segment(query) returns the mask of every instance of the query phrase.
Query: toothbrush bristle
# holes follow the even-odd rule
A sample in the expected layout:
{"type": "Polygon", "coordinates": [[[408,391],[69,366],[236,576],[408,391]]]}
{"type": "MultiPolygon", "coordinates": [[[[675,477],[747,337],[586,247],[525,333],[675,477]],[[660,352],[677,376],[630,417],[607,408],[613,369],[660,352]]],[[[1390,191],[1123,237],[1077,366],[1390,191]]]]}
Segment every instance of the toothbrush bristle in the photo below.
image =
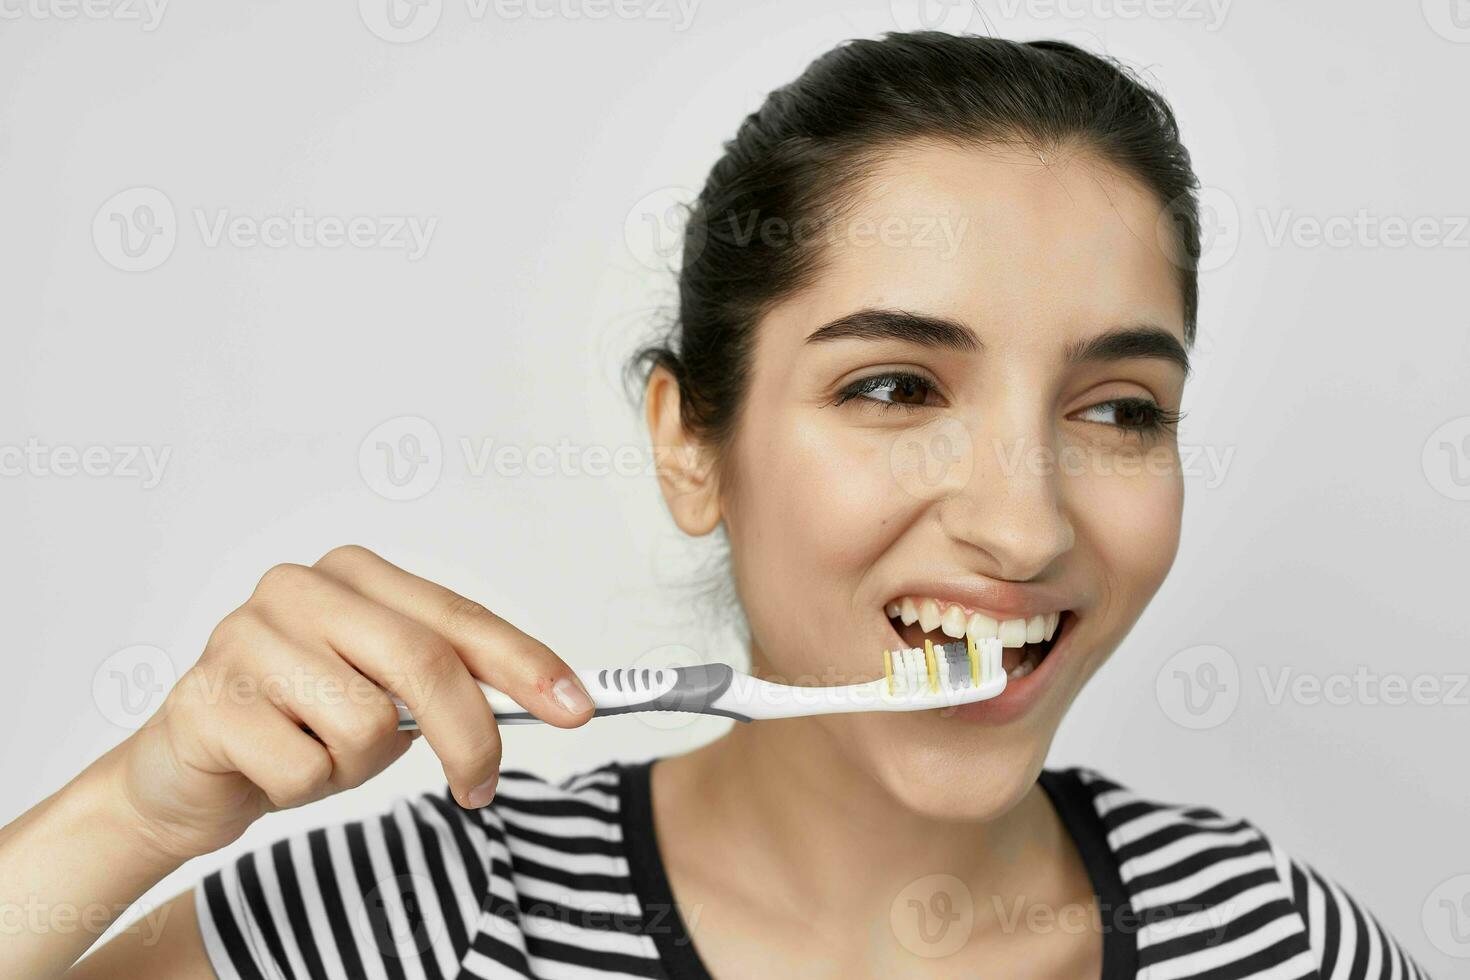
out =
{"type": "Polygon", "coordinates": [[[976,642],[968,637],[937,646],[927,639],[924,646],[884,652],[884,665],[888,694],[901,697],[969,690],[990,683],[1000,670],[1000,653],[998,641],[992,639],[976,642]]]}
{"type": "Polygon", "coordinates": [[[960,690],[975,686],[976,675],[966,644],[955,642],[935,647],[927,640],[924,648],[912,648],[885,653],[885,673],[890,694],[911,694],[925,691],[936,694],[944,690],[960,690]]]}
{"type": "Polygon", "coordinates": [[[944,658],[948,669],[949,685],[952,689],[964,689],[971,686],[970,663],[967,651],[958,649],[958,644],[951,644],[945,649],[944,658]]]}

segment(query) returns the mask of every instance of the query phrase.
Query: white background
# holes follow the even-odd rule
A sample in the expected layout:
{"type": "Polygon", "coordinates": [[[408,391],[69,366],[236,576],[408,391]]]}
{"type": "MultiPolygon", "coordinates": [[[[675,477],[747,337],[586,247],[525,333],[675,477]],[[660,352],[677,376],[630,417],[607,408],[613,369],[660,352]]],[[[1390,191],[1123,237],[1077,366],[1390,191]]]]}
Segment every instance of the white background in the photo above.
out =
{"type": "MultiPolygon", "coordinates": [[[[0,447],[11,447],[0,483],[1,577],[8,699],[0,820],[20,814],[126,734],[118,677],[148,680],[116,651],[151,644],[179,671],[270,564],[312,561],[334,544],[356,542],[483,601],[581,665],[629,662],[671,643],[740,663],[738,645],[687,586],[705,553],[680,541],[648,476],[588,474],[585,449],[645,446],[639,420],[617,384],[623,356],[667,316],[673,286],[651,234],[668,201],[690,195],[746,112],[837,40],[919,25],[907,2],[625,1],[623,16],[568,0],[495,8],[445,0],[396,33],[381,4],[182,4],[60,19],[64,0],[5,0],[0,28],[0,447]],[[315,218],[436,221],[422,257],[394,247],[211,244],[199,223],[293,213],[315,218]],[[440,476],[395,502],[375,443],[399,445],[409,423],[395,422],[358,451],[378,425],[407,415],[427,420],[440,440],[440,476]],[[175,244],[126,272],[113,215],[137,219],[138,187],[157,189],[174,209],[175,244]],[[506,475],[474,464],[484,447],[555,447],[565,439],[572,466],[551,475],[506,475]],[[161,481],[113,469],[131,446],[169,453],[161,481]],[[67,475],[63,448],[99,447],[111,475],[67,475]],[[30,442],[43,462],[14,458],[30,442]]],[[[1171,580],[1063,725],[1050,764],[1088,764],[1155,798],[1203,803],[1249,817],[1360,896],[1437,976],[1462,970],[1432,891],[1470,868],[1466,590],[1470,516],[1470,240],[1463,96],[1470,86],[1470,28],[1458,28],[1451,0],[1388,4],[1171,2],[1006,0],[968,21],[965,7],[930,9],[947,27],[1069,39],[1140,66],[1175,104],[1213,210],[1197,357],[1181,442],[1213,451],[1189,480],[1184,545],[1171,580]],[[1282,670],[1326,681],[1372,672],[1341,704],[1276,693],[1282,670]],[[1203,716],[1176,697],[1204,662],[1228,688],[1203,716]],[[1440,686],[1417,704],[1382,704],[1389,674],[1440,686]],[[1346,232],[1334,245],[1312,239],[1321,226],[1346,232]],[[1420,242],[1399,240],[1417,218],[1420,242]]],[[[717,735],[723,723],[708,720],[670,730],[628,717],[574,732],[509,731],[506,765],[559,775],[606,761],[670,753],[717,735]]],[[[305,810],[266,818],[230,851],[193,863],[149,895],[157,901],[238,852],[291,831],[372,811],[394,795],[436,786],[438,766],[423,745],[368,787],[305,810]]]]}

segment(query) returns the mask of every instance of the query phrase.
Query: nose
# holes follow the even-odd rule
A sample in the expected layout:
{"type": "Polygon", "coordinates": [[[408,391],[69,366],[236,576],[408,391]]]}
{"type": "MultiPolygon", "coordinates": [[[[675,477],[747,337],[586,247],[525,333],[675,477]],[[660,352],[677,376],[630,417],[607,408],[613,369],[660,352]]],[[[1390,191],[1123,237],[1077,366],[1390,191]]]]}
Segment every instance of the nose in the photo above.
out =
{"type": "Polygon", "coordinates": [[[1059,557],[1075,546],[1075,530],[1067,512],[1063,491],[1066,474],[1057,462],[1048,428],[1039,421],[997,424],[993,418],[988,426],[972,425],[973,463],[968,481],[938,503],[941,526],[950,538],[982,552],[988,561],[984,573],[1016,582],[1038,577],[1059,557]]]}

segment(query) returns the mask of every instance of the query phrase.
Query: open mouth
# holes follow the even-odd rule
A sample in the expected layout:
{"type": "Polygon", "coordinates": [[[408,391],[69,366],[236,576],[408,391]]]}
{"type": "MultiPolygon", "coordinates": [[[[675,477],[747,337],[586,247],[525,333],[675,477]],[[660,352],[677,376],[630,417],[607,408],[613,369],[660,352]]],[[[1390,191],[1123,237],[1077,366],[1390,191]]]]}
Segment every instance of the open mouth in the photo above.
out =
{"type": "Polygon", "coordinates": [[[1003,647],[1002,666],[1011,680],[1022,679],[1038,667],[1052,650],[1073,617],[1069,610],[1042,612],[1023,618],[999,619],[981,611],[929,597],[903,596],[887,602],[885,610],[891,625],[905,647],[922,647],[926,639],[938,645],[968,636],[977,641],[986,638],[999,638],[1003,647]]]}

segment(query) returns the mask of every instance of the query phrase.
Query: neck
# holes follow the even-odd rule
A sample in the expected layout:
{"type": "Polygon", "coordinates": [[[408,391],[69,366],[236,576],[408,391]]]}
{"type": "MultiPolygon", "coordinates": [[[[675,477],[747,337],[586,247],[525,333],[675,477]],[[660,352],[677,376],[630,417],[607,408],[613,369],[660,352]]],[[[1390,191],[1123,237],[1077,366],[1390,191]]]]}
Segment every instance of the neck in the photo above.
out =
{"type": "Polygon", "coordinates": [[[696,751],[660,763],[654,769],[662,838],[688,828],[704,840],[717,839],[727,867],[735,864],[762,900],[839,919],[872,911],[874,904],[886,904],[910,881],[936,872],[960,877],[978,896],[1037,896],[1071,853],[1064,828],[1038,785],[1006,813],[985,822],[939,819],[911,811],[869,773],[849,763],[833,729],[817,719],[805,718],[735,726],[727,735],[696,751]]]}

